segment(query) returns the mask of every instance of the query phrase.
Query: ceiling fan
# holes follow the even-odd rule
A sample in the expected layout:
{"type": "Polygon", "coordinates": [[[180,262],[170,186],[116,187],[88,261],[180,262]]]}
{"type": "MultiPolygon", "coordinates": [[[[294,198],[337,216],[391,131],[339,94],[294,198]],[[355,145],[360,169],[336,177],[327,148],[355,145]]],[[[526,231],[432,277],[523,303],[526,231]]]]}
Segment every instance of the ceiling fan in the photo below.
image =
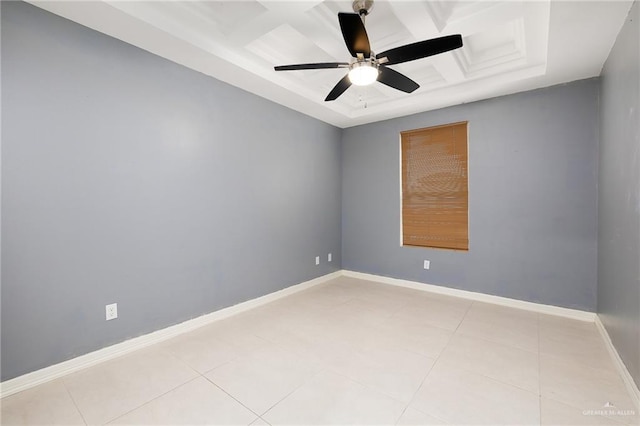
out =
{"type": "Polygon", "coordinates": [[[411,93],[419,87],[417,83],[404,75],[387,66],[432,56],[462,47],[462,36],[458,34],[426,40],[394,48],[375,55],[371,49],[364,23],[365,18],[373,6],[373,0],[354,0],[352,6],[355,13],[338,13],[339,24],[347,47],[352,56],[351,62],[334,62],[301,64],[276,66],[274,71],[283,71],[338,68],[348,68],[349,72],[340,80],[326,97],[324,101],[334,101],[353,84],[363,86],[371,84],[378,81],[388,86],[407,93],[411,93]]]}

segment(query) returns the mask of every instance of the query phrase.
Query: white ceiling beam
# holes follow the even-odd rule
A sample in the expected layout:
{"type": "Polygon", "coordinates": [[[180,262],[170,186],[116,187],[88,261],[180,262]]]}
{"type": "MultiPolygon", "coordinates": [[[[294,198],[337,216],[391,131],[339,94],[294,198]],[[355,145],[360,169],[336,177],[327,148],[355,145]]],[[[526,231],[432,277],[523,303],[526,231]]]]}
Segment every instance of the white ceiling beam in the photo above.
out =
{"type": "Polygon", "coordinates": [[[439,31],[424,3],[420,2],[410,2],[403,1],[399,2],[389,2],[389,6],[400,22],[404,24],[408,30],[416,40],[423,40],[436,37],[440,35],[439,31]]]}
{"type": "MultiPolygon", "coordinates": [[[[465,37],[477,33],[483,32],[496,26],[500,26],[523,15],[525,4],[521,1],[509,1],[498,3],[488,3],[486,8],[476,9],[473,13],[447,22],[443,29],[443,34],[455,34],[460,33],[465,37]]],[[[541,1],[540,3],[548,2],[548,0],[541,1]]]]}

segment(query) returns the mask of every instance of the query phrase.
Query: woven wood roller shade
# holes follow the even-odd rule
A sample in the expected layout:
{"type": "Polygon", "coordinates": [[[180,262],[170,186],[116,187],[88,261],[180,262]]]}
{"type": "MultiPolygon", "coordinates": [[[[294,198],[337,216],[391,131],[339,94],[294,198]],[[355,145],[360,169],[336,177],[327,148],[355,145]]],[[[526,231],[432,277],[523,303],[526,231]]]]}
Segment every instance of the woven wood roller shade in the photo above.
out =
{"type": "Polygon", "coordinates": [[[403,245],[414,246],[443,248],[459,250],[468,250],[468,184],[467,161],[467,122],[401,132],[402,176],[402,219],[403,245]]]}

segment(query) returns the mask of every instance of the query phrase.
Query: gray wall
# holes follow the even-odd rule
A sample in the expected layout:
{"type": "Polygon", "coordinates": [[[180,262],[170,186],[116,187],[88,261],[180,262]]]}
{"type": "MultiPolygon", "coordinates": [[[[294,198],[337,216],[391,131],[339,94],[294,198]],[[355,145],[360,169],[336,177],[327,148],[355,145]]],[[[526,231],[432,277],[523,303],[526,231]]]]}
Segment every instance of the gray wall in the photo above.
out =
{"type": "Polygon", "coordinates": [[[340,269],[341,222],[340,201],[340,130],[23,3],[2,2],[2,330],[2,381],[75,356],[340,269]],[[119,319],[105,322],[105,304],[118,302],[119,319]],[[321,266],[315,266],[315,255],[321,255],[321,266]],[[333,252],[333,263],[326,262],[328,252],[333,252]]]}
{"type": "Polygon", "coordinates": [[[636,0],[603,69],[601,80],[601,118],[599,176],[598,263],[598,312],[617,350],[636,383],[640,386],[640,101],[640,5],[636,0]]]}
{"type": "Polygon", "coordinates": [[[596,311],[597,219],[598,79],[591,79],[553,87],[444,109],[343,130],[342,242],[343,246],[343,265],[345,269],[440,285],[547,304],[596,311]],[[400,246],[399,132],[405,130],[469,120],[469,228],[470,250],[466,252],[400,246]],[[423,270],[423,259],[431,259],[431,270],[423,270]]]}

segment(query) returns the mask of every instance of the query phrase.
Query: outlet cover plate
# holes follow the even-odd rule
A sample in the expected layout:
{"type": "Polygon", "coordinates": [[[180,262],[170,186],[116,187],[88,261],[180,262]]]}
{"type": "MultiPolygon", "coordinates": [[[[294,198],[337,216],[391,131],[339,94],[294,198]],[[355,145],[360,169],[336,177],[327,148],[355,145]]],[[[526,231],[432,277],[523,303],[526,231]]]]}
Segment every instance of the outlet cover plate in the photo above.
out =
{"type": "Polygon", "coordinates": [[[113,304],[106,305],[106,321],[110,320],[115,319],[118,317],[117,307],[117,303],[113,303],[113,304]]]}

